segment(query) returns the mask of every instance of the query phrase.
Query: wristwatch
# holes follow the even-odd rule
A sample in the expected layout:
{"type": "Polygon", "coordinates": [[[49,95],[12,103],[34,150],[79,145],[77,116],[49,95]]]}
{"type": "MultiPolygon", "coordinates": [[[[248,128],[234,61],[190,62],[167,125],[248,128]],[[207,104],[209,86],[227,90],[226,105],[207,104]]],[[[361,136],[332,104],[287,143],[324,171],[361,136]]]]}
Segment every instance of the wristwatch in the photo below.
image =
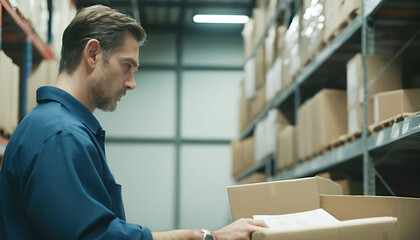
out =
{"type": "Polygon", "coordinates": [[[204,233],[203,240],[214,240],[214,238],[211,232],[212,231],[210,231],[206,229],[202,229],[200,230],[204,233]]]}

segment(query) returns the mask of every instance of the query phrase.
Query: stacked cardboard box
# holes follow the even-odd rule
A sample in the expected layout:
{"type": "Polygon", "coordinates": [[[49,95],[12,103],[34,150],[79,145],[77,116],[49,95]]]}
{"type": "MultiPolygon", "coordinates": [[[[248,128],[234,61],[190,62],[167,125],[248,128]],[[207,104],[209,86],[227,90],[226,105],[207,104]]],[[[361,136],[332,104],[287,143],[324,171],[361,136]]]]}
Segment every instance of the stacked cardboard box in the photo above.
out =
{"type": "Polygon", "coordinates": [[[250,167],[255,163],[254,158],[254,139],[255,138],[251,137],[240,141],[232,141],[231,143],[232,155],[232,176],[236,176],[250,167]]]}
{"type": "Polygon", "coordinates": [[[342,30],[338,28],[340,28],[350,17],[351,19],[351,14],[357,14],[358,9],[360,9],[361,5],[361,0],[342,0],[338,1],[329,1],[325,6],[325,22],[324,37],[324,42],[328,42],[331,37],[333,37],[335,31],[342,30]]]}
{"type": "MultiPolygon", "coordinates": [[[[377,56],[366,56],[367,76],[367,82],[368,86],[367,91],[367,95],[368,125],[372,125],[374,120],[373,103],[373,98],[375,94],[382,92],[396,90],[402,88],[402,84],[401,61],[395,61],[385,69],[385,65],[390,61],[390,58],[377,56]]],[[[358,54],[347,63],[347,100],[348,122],[348,133],[349,135],[360,132],[362,131],[363,123],[363,75],[362,58],[361,54],[358,54]]]]}
{"type": "Polygon", "coordinates": [[[46,43],[47,43],[48,39],[48,27],[49,15],[48,4],[47,0],[14,0],[10,2],[13,7],[17,8],[17,10],[24,18],[30,22],[31,26],[35,31],[35,32],[40,39],[46,43]]]}
{"type": "Polygon", "coordinates": [[[297,14],[293,19],[288,29],[285,34],[284,41],[283,64],[283,77],[284,81],[283,82],[285,87],[288,87],[292,82],[294,78],[301,66],[301,60],[299,54],[300,48],[299,44],[300,32],[299,17],[297,14]]]}
{"type": "Polygon", "coordinates": [[[403,113],[414,113],[420,111],[420,89],[401,89],[397,90],[379,93],[374,96],[374,123],[378,123],[403,113]]]}
{"type": "Polygon", "coordinates": [[[36,100],[36,92],[39,87],[44,86],[50,86],[54,85],[56,79],[58,74],[58,62],[54,60],[42,60],[37,66],[33,66],[31,75],[28,80],[28,86],[27,90],[28,92],[28,96],[27,111],[29,112],[37,105],[36,100]]]}
{"type": "Polygon", "coordinates": [[[287,126],[277,132],[277,142],[276,149],[277,163],[277,167],[281,170],[289,169],[295,166],[296,161],[295,156],[295,130],[294,126],[290,125],[287,125],[287,126]]]}
{"type": "Polygon", "coordinates": [[[300,22],[300,34],[299,45],[301,62],[303,66],[307,64],[312,58],[316,52],[322,47],[323,33],[325,21],[324,10],[325,4],[323,0],[316,1],[308,0],[304,0],[302,4],[302,12],[300,22]]]}
{"type": "Polygon", "coordinates": [[[0,102],[4,104],[0,104],[0,129],[7,135],[11,135],[16,128],[19,122],[19,93],[20,71],[19,67],[15,64],[12,61],[4,52],[0,50],[0,102]]]}
{"type": "Polygon", "coordinates": [[[341,136],[346,133],[347,128],[346,105],[346,92],[342,90],[324,89],[318,93],[312,98],[306,101],[298,110],[298,127],[299,131],[298,135],[299,151],[299,159],[305,160],[313,156],[323,150],[341,136]]]}
{"type": "Polygon", "coordinates": [[[62,42],[62,37],[65,29],[74,17],[76,14],[76,7],[69,1],[65,0],[63,1],[54,1],[53,7],[52,18],[52,40],[51,45],[53,53],[56,59],[60,59],[61,48],[62,42]]]}
{"type": "Polygon", "coordinates": [[[256,232],[252,236],[252,240],[261,239],[328,239],[344,240],[357,239],[369,240],[376,239],[394,239],[405,240],[420,239],[420,229],[418,225],[420,217],[420,199],[411,198],[366,196],[351,196],[335,195],[342,193],[340,186],[332,181],[319,177],[236,186],[229,187],[228,192],[233,220],[252,217],[254,215],[271,215],[295,213],[322,208],[341,222],[337,224],[307,227],[302,227],[275,229],[268,229],[256,232]],[[372,218],[367,220],[364,218],[372,218]]]}
{"type": "Polygon", "coordinates": [[[263,120],[258,123],[256,127],[254,132],[255,142],[255,160],[260,161],[264,159],[270,155],[276,153],[277,142],[277,138],[276,133],[288,125],[288,121],[280,111],[275,109],[269,111],[268,116],[263,120]]]}

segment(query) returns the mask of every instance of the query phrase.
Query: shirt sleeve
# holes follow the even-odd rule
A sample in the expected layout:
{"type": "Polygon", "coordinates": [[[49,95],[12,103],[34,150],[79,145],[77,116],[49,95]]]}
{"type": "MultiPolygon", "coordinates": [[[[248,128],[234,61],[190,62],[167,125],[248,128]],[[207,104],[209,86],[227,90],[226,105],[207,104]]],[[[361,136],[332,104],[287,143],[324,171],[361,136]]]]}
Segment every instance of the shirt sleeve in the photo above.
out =
{"type": "Polygon", "coordinates": [[[101,177],[104,164],[101,160],[100,154],[86,133],[80,133],[64,130],[49,138],[36,152],[22,170],[21,196],[27,215],[47,239],[131,239],[152,240],[151,231],[146,227],[128,223],[117,217],[112,210],[112,200],[101,177]]]}

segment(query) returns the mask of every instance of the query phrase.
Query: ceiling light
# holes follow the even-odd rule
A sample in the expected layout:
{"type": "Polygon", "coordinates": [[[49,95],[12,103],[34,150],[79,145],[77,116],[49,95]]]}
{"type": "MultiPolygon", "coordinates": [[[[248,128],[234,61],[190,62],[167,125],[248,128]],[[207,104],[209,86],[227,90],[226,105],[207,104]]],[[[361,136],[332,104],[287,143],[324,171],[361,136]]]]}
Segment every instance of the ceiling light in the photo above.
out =
{"type": "Polygon", "coordinates": [[[244,15],[210,15],[198,14],[193,17],[193,21],[197,23],[233,23],[242,24],[248,22],[249,18],[248,16],[244,15]]]}

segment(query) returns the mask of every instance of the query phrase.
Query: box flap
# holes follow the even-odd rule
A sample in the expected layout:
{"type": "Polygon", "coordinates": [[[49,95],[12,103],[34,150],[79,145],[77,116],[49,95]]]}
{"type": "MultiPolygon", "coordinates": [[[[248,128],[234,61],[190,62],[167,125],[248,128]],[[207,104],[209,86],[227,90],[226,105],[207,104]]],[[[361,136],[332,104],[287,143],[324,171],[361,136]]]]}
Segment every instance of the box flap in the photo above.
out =
{"type": "Polygon", "coordinates": [[[254,215],[266,215],[285,214],[311,210],[319,208],[320,204],[319,199],[320,194],[341,194],[341,186],[330,180],[319,177],[313,177],[311,178],[305,178],[301,179],[261,183],[227,187],[228,191],[229,199],[233,220],[244,218],[250,218],[254,215]]]}

